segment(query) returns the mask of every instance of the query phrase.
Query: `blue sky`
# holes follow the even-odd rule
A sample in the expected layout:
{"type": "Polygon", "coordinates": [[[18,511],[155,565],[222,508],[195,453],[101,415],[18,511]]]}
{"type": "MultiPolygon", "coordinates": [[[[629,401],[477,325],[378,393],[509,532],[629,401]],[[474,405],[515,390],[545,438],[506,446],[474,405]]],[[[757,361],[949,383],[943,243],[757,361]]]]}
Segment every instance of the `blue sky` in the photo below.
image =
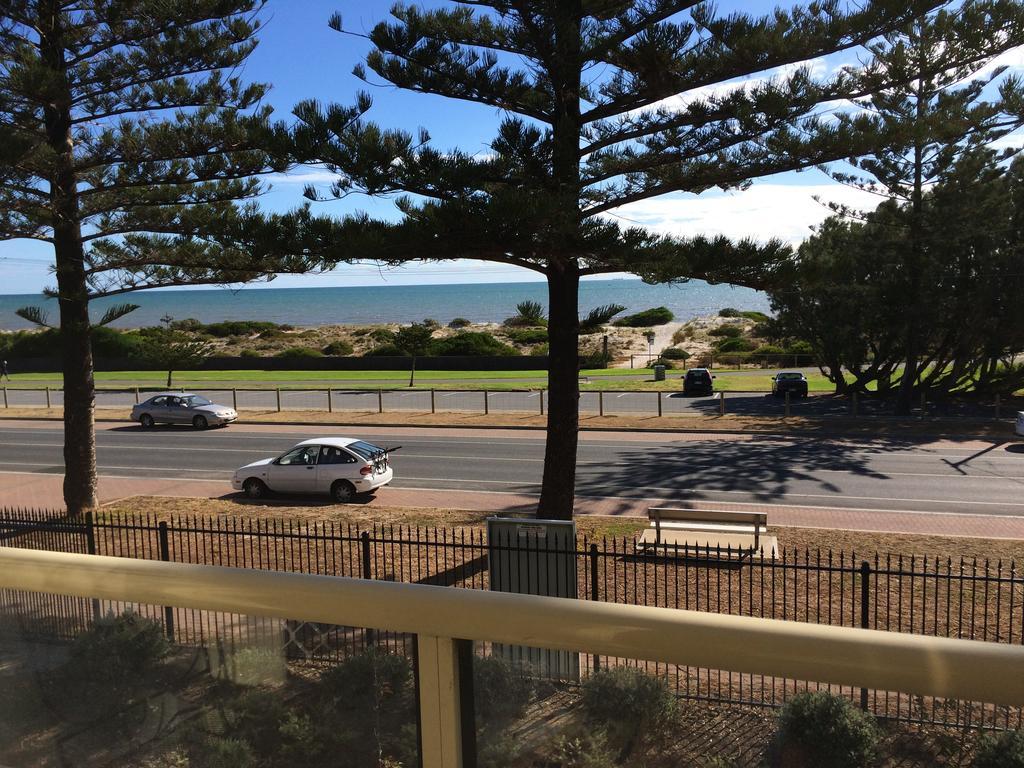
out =
{"type": "MultiPolygon", "coordinates": [[[[350,74],[355,63],[362,61],[369,46],[365,40],[333,31],[326,23],[333,11],[341,12],[346,29],[365,33],[386,16],[392,0],[372,0],[360,3],[337,0],[270,0],[263,15],[265,25],[259,46],[246,64],[244,78],[273,84],[268,99],[279,119],[288,116],[294,103],[306,98],[349,103],[358,90],[369,90],[375,102],[369,117],[385,126],[415,131],[420,125],[428,129],[436,145],[485,152],[501,117],[497,110],[434,96],[404,92],[390,87],[370,87],[350,74]]],[[[819,171],[785,174],[760,181],[742,193],[707,192],[700,196],[672,195],[640,203],[618,212],[628,222],[638,222],[660,232],[690,235],[699,233],[781,239],[797,243],[829,213],[815,196],[855,205],[867,205],[864,195],[834,183],[819,171]]],[[[314,285],[368,285],[521,280],[540,279],[532,273],[503,265],[467,262],[450,262],[383,271],[372,265],[343,266],[326,275],[284,276],[273,282],[274,287],[314,285]]],[[[34,293],[53,283],[47,268],[53,259],[47,244],[18,241],[0,244],[0,293],[34,293]]],[[[311,180],[327,188],[327,175],[318,169],[299,169],[287,175],[270,178],[272,188],[259,202],[268,210],[286,210],[302,203],[302,186],[311,180]]],[[[317,212],[342,214],[360,209],[379,216],[395,216],[392,202],[357,196],[341,201],[315,204],[317,212]]],[[[751,13],[768,12],[776,3],[759,2],[718,2],[721,13],[740,9],[751,13]]],[[[850,53],[822,65],[833,66],[852,57],[850,53]]]]}

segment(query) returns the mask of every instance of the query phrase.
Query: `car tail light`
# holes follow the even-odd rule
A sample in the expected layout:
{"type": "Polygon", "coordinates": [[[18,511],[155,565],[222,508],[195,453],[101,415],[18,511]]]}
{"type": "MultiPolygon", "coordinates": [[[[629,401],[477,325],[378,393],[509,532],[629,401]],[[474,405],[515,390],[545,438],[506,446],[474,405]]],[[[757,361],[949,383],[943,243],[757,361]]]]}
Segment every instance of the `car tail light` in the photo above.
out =
{"type": "Polygon", "coordinates": [[[368,464],[360,469],[360,475],[367,476],[373,474],[373,466],[368,464]]]}

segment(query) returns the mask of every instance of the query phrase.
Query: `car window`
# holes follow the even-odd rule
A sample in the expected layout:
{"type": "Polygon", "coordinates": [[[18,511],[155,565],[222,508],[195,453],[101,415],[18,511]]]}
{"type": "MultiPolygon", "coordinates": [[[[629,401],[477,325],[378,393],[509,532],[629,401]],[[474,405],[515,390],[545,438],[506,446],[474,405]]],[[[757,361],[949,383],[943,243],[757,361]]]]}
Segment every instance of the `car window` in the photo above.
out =
{"type": "Polygon", "coordinates": [[[176,397],[168,398],[168,404],[172,407],[180,407],[182,404],[181,399],[176,397]]]}
{"type": "Polygon", "coordinates": [[[345,446],[350,450],[354,452],[364,459],[370,459],[376,454],[384,450],[377,446],[364,441],[356,441],[345,446]]]}
{"type": "Polygon", "coordinates": [[[321,446],[320,453],[319,464],[348,464],[357,462],[357,458],[345,449],[334,446],[321,446]]]}
{"type": "Polygon", "coordinates": [[[213,402],[201,396],[196,396],[194,395],[182,398],[182,402],[189,407],[198,407],[212,404],[213,402]]]}
{"type": "Polygon", "coordinates": [[[167,403],[167,399],[164,395],[159,397],[151,398],[150,404],[154,406],[165,406],[167,403]]]}
{"type": "Polygon", "coordinates": [[[280,465],[315,465],[320,451],[320,446],[310,445],[308,446],[299,446],[288,452],[278,459],[277,463],[280,465]]]}
{"type": "Polygon", "coordinates": [[[798,380],[802,378],[802,374],[798,373],[781,373],[776,377],[781,380],[798,380]]]}

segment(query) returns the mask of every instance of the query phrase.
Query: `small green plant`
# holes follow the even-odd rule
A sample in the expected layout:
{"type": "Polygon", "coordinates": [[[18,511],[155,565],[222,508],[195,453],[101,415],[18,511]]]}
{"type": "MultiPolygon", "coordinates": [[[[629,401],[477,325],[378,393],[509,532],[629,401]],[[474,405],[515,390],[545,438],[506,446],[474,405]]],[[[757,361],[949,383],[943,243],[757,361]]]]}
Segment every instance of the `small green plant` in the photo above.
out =
{"type": "Polygon", "coordinates": [[[393,343],[387,343],[373,348],[362,355],[365,357],[405,357],[406,353],[393,343]]]}
{"type": "Polygon", "coordinates": [[[307,347],[292,347],[277,353],[274,357],[293,360],[305,360],[309,359],[320,358],[324,356],[320,350],[314,349],[307,347]]]}
{"type": "Polygon", "coordinates": [[[474,657],[473,669],[475,710],[478,724],[484,726],[509,722],[522,715],[534,693],[533,683],[523,670],[500,657],[474,657]]]}
{"type": "Polygon", "coordinates": [[[740,316],[740,310],[730,307],[726,307],[719,311],[718,316],[724,318],[734,318],[740,316]]]}
{"type": "Polygon", "coordinates": [[[628,755],[647,734],[656,734],[676,715],[677,703],[664,680],[632,667],[613,667],[596,672],[583,683],[582,690],[583,709],[588,720],[605,730],[611,743],[621,750],[620,755],[628,755]]]}
{"type": "Polygon", "coordinates": [[[441,356],[515,356],[519,354],[515,348],[496,339],[492,334],[484,332],[464,331],[443,339],[436,339],[431,343],[429,352],[434,355],[441,356]]]}
{"type": "Polygon", "coordinates": [[[251,349],[246,349],[241,351],[239,357],[247,359],[258,359],[263,357],[258,351],[251,349]]]}
{"type": "Polygon", "coordinates": [[[789,700],[779,715],[776,734],[770,749],[770,764],[775,768],[862,768],[872,764],[876,756],[880,733],[873,716],[856,708],[846,699],[824,691],[800,693],[789,700]]]}
{"type": "Polygon", "coordinates": [[[582,334],[589,334],[599,332],[604,326],[608,324],[615,315],[625,311],[626,307],[616,304],[609,304],[597,307],[589,312],[588,315],[581,319],[579,325],[579,332],[582,334]]]}
{"type": "Polygon", "coordinates": [[[711,336],[718,337],[739,338],[742,334],[742,329],[736,325],[722,325],[712,329],[707,333],[711,336]]]}
{"type": "Polygon", "coordinates": [[[332,356],[347,356],[353,354],[354,348],[350,342],[343,340],[337,340],[329,343],[322,348],[322,354],[332,356]]]}
{"type": "Polygon", "coordinates": [[[613,768],[618,764],[612,751],[609,746],[607,737],[602,730],[579,730],[581,731],[561,734],[554,742],[550,761],[562,768],[613,768]]]}
{"type": "Polygon", "coordinates": [[[471,321],[465,318],[457,317],[452,319],[448,325],[449,328],[455,329],[459,329],[467,327],[471,325],[471,321]]]}
{"type": "Polygon", "coordinates": [[[672,335],[672,344],[682,344],[695,338],[696,330],[692,324],[688,323],[679,329],[672,335]]]}
{"type": "Polygon", "coordinates": [[[263,321],[241,321],[232,320],[206,324],[201,330],[214,337],[223,338],[231,336],[251,336],[284,327],[271,322],[263,321]]]}
{"type": "Polygon", "coordinates": [[[431,318],[426,318],[419,324],[433,330],[437,329],[441,327],[439,322],[435,319],[431,318]]]}
{"type": "Polygon", "coordinates": [[[546,329],[540,328],[522,328],[507,331],[505,335],[514,343],[527,345],[528,344],[546,343],[548,340],[548,333],[546,329]]]}
{"type": "Polygon", "coordinates": [[[720,352],[748,352],[753,350],[756,346],[751,341],[741,338],[725,338],[716,343],[716,349],[720,352]]]}
{"type": "Polygon", "coordinates": [[[547,321],[544,316],[543,307],[539,302],[531,301],[524,301],[516,305],[517,314],[508,318],[503,322],[507,326],[547,326],[547,321]]]}
{"type": "Polygon", "coordinates": [[[370,331],[368,335],[375,342],[381,344],[385,344],[393,342],[395,338],[395,333],[389,329],[383,328],[377,328],[370,331]]]}
{"type": "Polygon", "coordinates": [[[251,746],[243,740],[216,736],[209,736],[202,745],[200,764],[212,768],[251,768],[257,765],[256,757],[251,746]]]}
{"type": "Polygon", "coordinates": [[[972,768],[1024,768],[1024,732],[1017,730],[1003,732],[997,735],[986,734],[979,737],[974,758],[971,764],[972,768]]]}
{"type": "Polygon", "coordinates": [[[647,327],[666,324],[670,322],[674,319],[674,315],[667,307],[656,307],[639,312],[621,319],[614,322],[613,325],[620,327],[647,327]]]}

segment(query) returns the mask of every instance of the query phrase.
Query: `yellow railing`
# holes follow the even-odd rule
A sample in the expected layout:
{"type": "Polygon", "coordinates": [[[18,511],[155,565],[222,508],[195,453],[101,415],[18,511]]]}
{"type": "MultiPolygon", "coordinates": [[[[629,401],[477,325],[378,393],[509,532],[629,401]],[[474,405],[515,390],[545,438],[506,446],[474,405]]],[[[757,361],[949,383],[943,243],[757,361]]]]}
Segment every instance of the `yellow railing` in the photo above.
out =
{"type": "Polygon", "coordinates": [[[1024,705],[1024,647],[1002,644],[636,606],[324,576],[0,548],[0,587],[22,590],[391,630],[418,635],[423,766],[462,766],[457,639],[487,641],[613,656],[922,695],[1017,706],[1024,705]]]}

